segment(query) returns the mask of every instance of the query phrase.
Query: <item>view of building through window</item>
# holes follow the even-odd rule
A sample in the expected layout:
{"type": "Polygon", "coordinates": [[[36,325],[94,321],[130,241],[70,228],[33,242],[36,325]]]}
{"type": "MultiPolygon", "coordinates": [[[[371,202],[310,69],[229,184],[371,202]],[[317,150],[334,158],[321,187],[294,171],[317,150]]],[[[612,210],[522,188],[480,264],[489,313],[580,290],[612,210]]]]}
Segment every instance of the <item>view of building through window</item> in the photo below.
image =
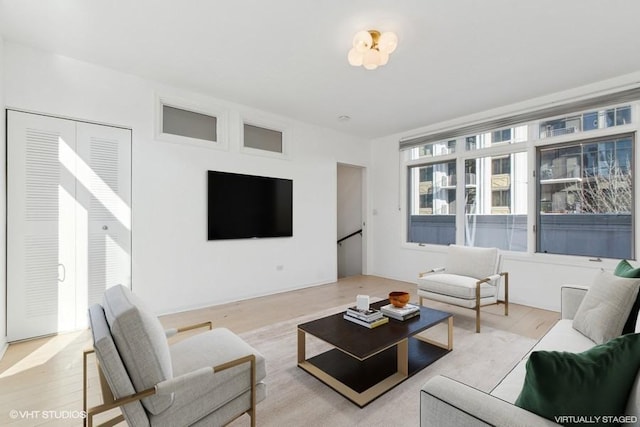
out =
{"type": "Polygon", "coordinates": [[[551,253],[628,258],[632,256],[632,235],[633,179],[632,172],[633,136],[624,136],[618,138],[601,140],[541,149],[539,155],[539,251],[551,253]]]}
{"type": "Polygon", "coordinates": [[[411,211],[409,220],[410,226],[409,241],[422,243],[449,244],[455,242],[456,182],[457,184],[456,161],[434,163],[424,166],[411,168],[409,174],[412,188],[411,211]]]}
{"type": "Polygon", "coordinates": [[[625,105],[555,118],[424,145],[410,149],[407,161],[414,161],[408,168],[408,196],[409,208],[407,242],[448,245],[456,242],[456,214],[464,213],[464,245],[492,247],[513,251],[527,251],[528,221],[536,223],[536,252],[617,258],[633,258],[633,158],[634,134],[586,140],[584,132],[621,126],[631,122],[631,106],[625,105]],[[536,171],[530,171],[526,147],[543,139],[549,143],[536,144],[537,159],[536,171]],[[500,150],[500,155],[473,155],[497,146],[512,147],[500,150]],[[539,209],[537,215],[528,215],[527,207],[532,196],[539,209]],[[535,175],[535,194],[530,194],[529,180],[535,175]],[[528,140],[530,129],[539,130],[533,141],[528,140]],[[464,176],[455,169],[457,164],[464,165],[464,176]],[[553,137],[563,136],[563,142],[554,144],[553,137]],[[577,134],[570,142],[566,142],[568,134],[577,134]],[[464,188],[464,200],[456,196],[464,188]],[[438,161],[437,156],[447,156],[446,160],[438,161]],[[456,207],[459,200],[465,208],[456,207]]]}
{"type": "Polygon", "coordinates": [[[506,250],[519,251],[525,251],[527,247],[526,227],[527,223],[526,207],[527,203],[527,156],[526,151],[503,156],[469,159],[465,161],[465,244],[471,246],[496,247],[506,250]]]}

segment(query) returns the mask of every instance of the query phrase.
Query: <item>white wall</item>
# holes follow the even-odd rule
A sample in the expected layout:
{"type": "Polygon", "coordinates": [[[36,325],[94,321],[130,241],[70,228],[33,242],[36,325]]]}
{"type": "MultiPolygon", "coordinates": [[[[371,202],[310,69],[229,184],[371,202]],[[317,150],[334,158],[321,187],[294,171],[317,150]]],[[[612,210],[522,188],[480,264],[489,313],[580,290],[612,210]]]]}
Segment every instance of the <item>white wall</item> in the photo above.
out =
{"type": "Polygon", "coordinates": [[[5,252],[6,250],[6,211],[5,207],[6,201],[6,184],[5,180],[6,174],[6,144],[5,139],[6,135],[5,128],[5,121],[6,117],[4,107],[4,85],[3,68],[4,60],[3,55],[4,45],[3,38],[0,36],[0,162],[2,173],[0,173],[0,359],[7,348],[6,337],[6,260],[5,252]]]}
{"type": "MultiPolygon", "coordinates": [[[[451,128],[514,112],[521,112],[551,103],[609,90],[640,81],[640,72],[629,75],[514,105],[435,125],[377,139],[371,142],[371,189],[370,196],[372,225],[369,229],[372,234],[373,267],[370,274],[414,282],[419,272],[445,265],[445,247],[432,245],[421,246],[406,243],[406,199],[404,195],[407,187],[401,177],[398,143],[401,138],[442,129],[451,128]]],[[[510,272],[510,301],[540,308],[560,310],[560,286],[568,283],[589,285],[599,268],[614,269],[618,260],[605,260],[601,262],[591,262],[589,258],[512,252],[503,254],[503,271],[510,272]]],[[[636,186],[636,203],[640,205],[640,186],[636,186]]]]}
{"type": "Polygon", "coordinates": [[[336,132],[278,117],[243,106],[169,87],[91,64],[35,50],[12,43],[5,43],[4,59],[5,79],[5,98],[7,107],[130,127],[133,131],[132,165],[133,259],[132,281],[134,290],[159,314],[331,282],[336,279],[336,163],[341,162],[366,166],[369,158],[368,143],[336,132]],[[218,170],[290,178],[294,184],[294,238],[289,238],[208,242],[206,236],[206,170],[218,170]],[[225,151],[154,140],[155,99],[158,95],[184,99],[192,104],[225,108],[229,115],[229,148],[225,151]],[[247,114],[285,123],[291,132],[291,154],[288,160],[241,153],[239,145],[240,117],[247,114]]]}

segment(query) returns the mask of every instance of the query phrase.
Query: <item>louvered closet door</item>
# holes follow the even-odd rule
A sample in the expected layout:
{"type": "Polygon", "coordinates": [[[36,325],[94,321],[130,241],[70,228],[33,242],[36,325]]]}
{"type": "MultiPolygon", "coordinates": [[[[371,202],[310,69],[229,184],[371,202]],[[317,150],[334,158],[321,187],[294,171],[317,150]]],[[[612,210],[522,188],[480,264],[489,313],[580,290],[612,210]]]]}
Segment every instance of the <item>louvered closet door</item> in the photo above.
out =
{"type": "Polygon", "coordinates": [[[89,304],[101,300],[104,289],[118,283],[130,286],[130,153],[131,131],[20,112],[9,111],[7,126],[8,203],[7,208],[8,233],[7,262],[7,338],[12,341],[86,327],[86,310],[89,304]]]}
{"type": "Polygon", "coordinates": [[[78,286],[78,318],[80,322],[85,321],[88,305],[101,302],[105,289],[116,284],[120,284],[130,287],[131,281],[131,167],[131,130],[85,123],[77,123],[77,198],[80,210],[77,214],[78,249],[76,253],[77,279],[82,286],[78,286]]]}
{"type": "Polygon", "coordinates": [[[61,165],[60,154],[65,146],[75,146],[75,122],[36,115],[8,111],[7,128],[8,142],[7,153],[8,189],[7,222],[7,274],[8,284],[7,293],[8,337],[10,341],[72,329],[75,325],[75,208],[74,204],[75,182],[74,173],[61,165]]]}

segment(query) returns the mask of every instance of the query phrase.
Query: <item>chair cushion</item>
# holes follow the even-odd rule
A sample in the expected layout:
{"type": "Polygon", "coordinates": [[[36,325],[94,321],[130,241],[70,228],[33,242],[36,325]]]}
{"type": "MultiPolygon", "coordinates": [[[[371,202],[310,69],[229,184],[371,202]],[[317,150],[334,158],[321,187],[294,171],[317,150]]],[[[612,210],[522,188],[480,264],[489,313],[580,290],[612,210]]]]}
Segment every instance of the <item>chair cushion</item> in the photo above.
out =
{"type": "MultiPolygon", "coordinates": [[[[103,304],[106,317],[111,329],[111,333],[116,344],[120,355],[136,391],[141,391],[153,387],[158,383],[167,379],[173,378],[170,351],[163,328],[158,319],[145,309],[143,303],[124,286],[119,285],[110,288],[105,291],[103,304]]],[[[154,395],[141,400],[147,410],[153,414],[157,414],[168,408],[174,399],[172,395],[154,395]]]]}
{"type": "MultiPolygon", "coordinates": [[[[151,425],[156,426],[189,425],[204,417],[250,390],[250,364],[246,363],[214,374],[203,379],[191,382],[187,389],[174,392],[174,400],[171,410],[151,417],[151,425]]],[[[251,354],[256,354],[256,382],[262,381],[266,376],[266,364],[263,356],[235,334],[225,328],[216,329],[195,335],[170,346],[173,367],[175,377],[203,368],[217,365],[251,354]]]]}
{"type": "Polygon", "coordinates": [[[445,266],[446,273],[473,277],[477,279],[482,279],[497,273],[498,252],[497,248],[483,248],[454,245],[450,245],[448,248],[447,258],[445,266]]]}
{"type": "Polygon", "coordinates": [[[609,272],[602,270],[597,275],[593,283],[589,288],[577,311],[573,321],[573,327],[580,332],[591,339],[597,344],[602,344],[620,335],[637,296],[640,283],[640,279],[631,279],[618,277],[609,272]]]}
{"type": "MultiPolygon", "coordinates": [[[[89,309],[89,319],[93,340],[93,347],[101,370],[108,384],[111,391],[115,398],[121,398],[135,393],[135,390],[126,371],[112,338],[105,316],[103,308],[98,304],[94,304],[89,309]]],[[[144,426],[149,425],[148,419],[143,407],[139,401],[135,401],[126,405],[121,408],[126,420],[129,425],[144,426]]]]}
{"type": "MultiPolygon", "coordinates": [[[[527,363],[527,372],[524,386],[520,395],[514,405],[552,420],[559,416],[587,417],[618,416],[624,415],[627,401],[632,389],[640,363],[640,334],[629,334],[617,338],[581,353],[535,351],[531,354],[527,363]]],[[[607,425],[605,421],[594,425],[607,425]]],[[[569,423],[565,425],[576,425],[569,423]]]]}
{"type": "MultiPolygon", "coordinates": [[[[435,273],[419,278],[417,282],[419,289],[430,292],[469,300],[475,300],[476,296],[476,284],[478,280],[475,278],[453,274],[435,273]]],[[[496,295],[496,287],[487,283],[481,284],[481,298],[492,297],[496,295]]]]}

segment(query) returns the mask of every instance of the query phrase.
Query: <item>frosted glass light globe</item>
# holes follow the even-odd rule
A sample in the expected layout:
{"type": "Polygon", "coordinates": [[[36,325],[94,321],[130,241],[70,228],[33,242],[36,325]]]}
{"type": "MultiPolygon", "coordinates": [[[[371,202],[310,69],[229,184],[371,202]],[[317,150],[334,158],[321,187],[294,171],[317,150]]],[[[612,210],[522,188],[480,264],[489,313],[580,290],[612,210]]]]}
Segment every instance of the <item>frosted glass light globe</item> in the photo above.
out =
{"type": "Polygon", "coordinates": [[[362,30],[355,34],[353,41],[353,47],[357,52],[363,53],[370,49],[373,43],[371,34],[367,31],[362,30]]]}
{"type": "Polygon", "coordinates": [[[381,63],[381,53],[374,49],[371,49],[364,54],[363,63],[364,68],[368,70],[373,70],[377,68],[381,63]]]}
{"type": "Polygon", "coordinates": [[[360,52],[359,52],[354,48],[352,48],[348,53],[348,61],[350,65],[355,66],[360,66],[363,64],[363,60],[364,54],[360,52]]]}
{"type": "Polygon", "coordinates": [[[388,54],[392,53],[396,49],[398,42],[398,38],[396,34],[392,32],[385,32],[380,35],[378,42],[378,48],[380,52],[388,54]]]}

